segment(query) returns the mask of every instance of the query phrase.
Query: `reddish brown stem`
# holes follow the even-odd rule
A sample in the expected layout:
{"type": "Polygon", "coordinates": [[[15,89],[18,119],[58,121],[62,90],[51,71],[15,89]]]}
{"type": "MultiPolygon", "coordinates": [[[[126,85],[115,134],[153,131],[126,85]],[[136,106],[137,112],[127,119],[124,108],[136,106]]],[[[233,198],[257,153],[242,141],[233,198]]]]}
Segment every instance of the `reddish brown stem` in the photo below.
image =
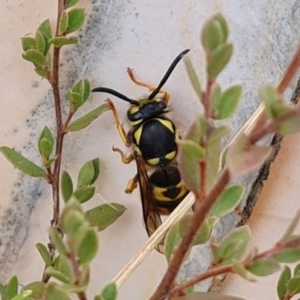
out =
{"type": "Polygon", "coordinates": [[[199,282],[211,277],[226,273],[232,272],[232,266],[227,266],[223,267],[217,267],[211,268],[204,272],[205,273],[200,274],[189,280],[183,283],[178,285],[169,292],[170,297],[171,296],[175,296],[180,292],[189,287],[199,282]]]}
{"type": "Polygon", "coordinates": [[[230,177],[227,168],[221,174],[218,180],[215,185],[209,193],[205,199],[198,199],[196,200],[199,205],[197,206],[189,227],[180,244],[174,252],[173,258],[170,262],[167,270],[161,282],[157,288],[155,292],[150,299],[153,300],[161,300],[167,297],[168,293],[171,288],[176,277],[180,267],[191,245],[199,227],[200,227],[204,220],[207,214],[215,202],[218,197],[224,189],[229,182],[230,177]]]}
{"type": "MultiPolygon", "coordinates": [[[[56,159],[54,165],[52,180],[53,206],[53,217],[51,223],[51,225],[56,227],[58,224],[60,208],[59,198],[59,178],[60,172],[62,151],[63,145],[63,139],[64,135],[62,117],[61,106],[61,102],[59,90],[59,69],[60,51],[60,47],[54,47],[53,56],[53,67],[50,78],[50,82],[52,89],[53,93],[55,110],[56,120],[56,149],[55,153],[56,159]]],[[[59,20],[65,4],[65,0],[58,0],[57,24],[56,27],[56,36],[58,35],[59,25],[59,20]]]]}

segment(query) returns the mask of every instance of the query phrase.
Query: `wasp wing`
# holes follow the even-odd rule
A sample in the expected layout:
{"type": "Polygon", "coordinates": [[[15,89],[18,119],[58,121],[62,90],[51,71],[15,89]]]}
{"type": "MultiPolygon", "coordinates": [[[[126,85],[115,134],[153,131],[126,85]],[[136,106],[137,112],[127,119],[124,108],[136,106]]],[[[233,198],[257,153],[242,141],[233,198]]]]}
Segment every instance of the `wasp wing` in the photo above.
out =
{"type": "MultiPolygon", "coordinates": [[[[140,189],[141,198],[143,214],[144,223],[149,237],[153,234],[156,229],[162,224],[159,212],[153,196],[152,186],[150,181],[148,175],[144,160],[140,157],[136,156],[136,161],[138,173],[138,177],[140,189]]],[[[163,253],[164,245],[162,240],[155,248],[161,253],[163,253]]]]}

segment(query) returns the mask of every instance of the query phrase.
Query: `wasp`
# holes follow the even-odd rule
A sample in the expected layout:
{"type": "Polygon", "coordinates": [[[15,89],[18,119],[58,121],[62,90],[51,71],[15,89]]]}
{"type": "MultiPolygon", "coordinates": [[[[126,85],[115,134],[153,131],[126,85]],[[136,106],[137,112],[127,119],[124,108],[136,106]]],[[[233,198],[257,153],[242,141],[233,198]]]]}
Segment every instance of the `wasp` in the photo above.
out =
{"type": "MultiPolygon", "coordinates": [[[[161,214],[170,214],[184,198],[187,195],[188,191],[182,182],[180,176],[176,163],[177,148],[176,139],[180,138],[175,125],[173,121],[165,115],[170,111],[168,104],[170,98],[170,94],[162,88],[177,65],[184,55],[190,51],[186,49],[177,56],[168,69],[158,86],[151,85],[137,80],[133,73],[132,69],[127,69],[130,79],[136,84],[148,88],[151,93],[149,96],[138,99],[139,100],[132,99],[112,89],[104,87],[93,88],[92,92],[101,92],[110,94],[131,104],[127,112],[127,117],[131,125],[131,129],[127,134],[121,122],[116,109],[113,103],[110,99],[107,100],[113,113],[114,119],[120,136],[122,140],[127,147],[133,146],[133,150],[127,157],[121,149],[114,147],[112,149],[120,154],[123,163],[128,164],[135,159],[137,167],[137,174],[129,182],[125,191],[130,194],[139,184],[141,197],[144,223],[149,236],[153,234],[157,227],[161,225],[161,214]]],[[[159,252],[163,252],[163,241],[156,247],[159,252]]]]}

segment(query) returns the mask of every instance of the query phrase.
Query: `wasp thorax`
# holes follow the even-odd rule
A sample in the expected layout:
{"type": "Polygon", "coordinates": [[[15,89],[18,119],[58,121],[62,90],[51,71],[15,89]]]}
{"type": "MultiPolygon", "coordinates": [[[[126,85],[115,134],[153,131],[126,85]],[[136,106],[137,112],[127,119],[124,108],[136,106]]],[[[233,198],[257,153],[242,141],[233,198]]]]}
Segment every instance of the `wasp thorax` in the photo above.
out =
{"type": "Polygon", "coordinates": [[[159,98],[157,98],[153,100],[142,101],[141,100],[140,105],[132,105],[129,109],[127,113],[127,116],[130,121],[134,125],[139,124],[139,123],[147,120],[162,114],[168,112],[169,110],[165,101],[159,98]]]}

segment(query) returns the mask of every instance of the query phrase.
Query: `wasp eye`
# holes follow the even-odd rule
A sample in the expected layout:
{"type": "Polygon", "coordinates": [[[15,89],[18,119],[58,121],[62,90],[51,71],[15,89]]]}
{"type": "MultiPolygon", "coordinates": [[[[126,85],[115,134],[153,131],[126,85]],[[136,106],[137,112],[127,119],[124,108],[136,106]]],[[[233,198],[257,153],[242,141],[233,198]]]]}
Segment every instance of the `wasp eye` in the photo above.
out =
{"type": "Polygon", "coordinates": [[[127,115],[128,119],[132,122],[135,122],[143,119],[143,115],[141,111],[138,111],[133,113],[132,111],[128,111],[127,115]]]}

